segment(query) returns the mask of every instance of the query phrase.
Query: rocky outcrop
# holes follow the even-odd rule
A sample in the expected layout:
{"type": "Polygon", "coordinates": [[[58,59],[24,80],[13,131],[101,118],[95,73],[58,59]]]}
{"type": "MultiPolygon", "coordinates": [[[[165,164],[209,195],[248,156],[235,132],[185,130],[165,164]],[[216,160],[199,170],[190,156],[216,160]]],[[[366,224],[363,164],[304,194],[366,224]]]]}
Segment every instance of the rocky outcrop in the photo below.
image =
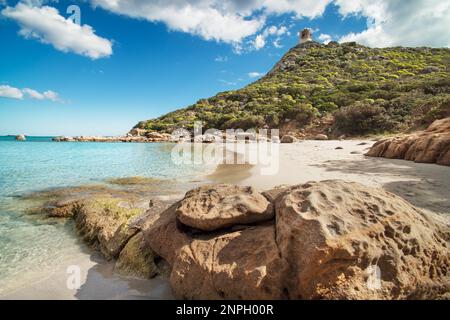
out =
{"type": "Polygon", "coordinates": [[[413,161],[421,163],[435,163],[450,166],[450,118],[446,118],[441,120],[437,120],[424,131],[408,135],[380,140],[372,147],[366,155],[373,157],[383,157],[393,159],[401,159],[413,161]]]}
{"type": "Polygon", "coordinates": [[[141,130],[138,132],[132,132],[135,134],[129,134],[126,136],[111,137],[99,136],[89,136],[67,137],[57,137],[52,140],[58,142],[113,142],[136,143],[140,143],[163,142],[172,142],[172,137],[170,134],[153,132],[148,132],[144,130],[138,129],[132,129],[135,130],[141,130]]]}
{"type": "Polygon", "coordinates": [[[369,188],[359,184],[340,181],[327,181],[325,182],[314,182],[292,187],[282,193],[275,202],[277,215],[276,233],[284,268],[284,283],[289,293],[289,297],[295,299],[386,299],[431,298],[450,289],[447,276],[449,259],[448,239],[449,230],[442,226],[442,230],[418,210],[402,199],[381,189],[369,188]],[[370,286],[368,280],[379,267],[379,279],[372,279],[379,284],[370,286]]]}
{"type": "Polygon", "coordinates": [[[132,128],[134,129],[130,130],[129,135],[134,136],[145,136],[147,132],[147,130],[138,128],[132,128]]]}
{"type": "MultiPolygon", "coordinates": [[[[163,212],[151,215],[143,225],[144,239],[155,253],[171,265],[170,281],[175,295],[180,298],[195,299],[406,299],[432,299],[441,297],[450,291],[448,268],[450,232],[448,226],[423,213],[404,200],[381,189],[365,187],[359,184],[340,181],[323,181],[288,187],[281,187],[264,193],[265,199],[275,207],[275,219],[249,224],[238,220],[226,223],[227,228],[213,231],[199,230],[198,225],[193,228],[190,220],[188,225],[181,220],[180,208],[196,218],[195,211],[206,218],[211,210],[215,219],[228,218],[228,210],[232,212],[239,211],[239,201],[230,203],[227,210],[220,210],[224,195],[217,195],[197,189],[188,193],[186,197],[163,212]]],[[[225,195],[231,199],[242,195],[242,188],[227,186],[225,195]]],[[[243,213],[248,210],[244,204],[243,213]]]]}
{"type": "Polygon", "coordinates": [[[176,212],[178,220],[187,226],[205,231],[211,231],[239,224],[249,224],[269,220],[274,216],[273,208],[270,202],[261,194],[257,192],[251,187],[243,187],[227,185],[216,185],[212,186],[206,185],[190,191],[186,195],[184,199],[179,202],[176,212]]]}

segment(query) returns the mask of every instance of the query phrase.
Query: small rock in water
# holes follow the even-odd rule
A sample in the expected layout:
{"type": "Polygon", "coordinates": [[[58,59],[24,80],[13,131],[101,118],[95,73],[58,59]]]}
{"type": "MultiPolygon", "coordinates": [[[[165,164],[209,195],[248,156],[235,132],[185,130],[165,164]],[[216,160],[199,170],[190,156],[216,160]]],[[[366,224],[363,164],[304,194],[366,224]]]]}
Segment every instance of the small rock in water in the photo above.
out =
{"type": "Polygon", "coordinates": [[[335,150],[343,150],[343,147],[336,147],[335,150]]]}
{"type": "Polygon", "coordinates": [[[352,151],[351,154],[355,155],[362,154],[362,152],[358,151],[352,151]]]}
{"type": "Polygon", "coordinates": [[[22,135],[18,135],[14,138],[18,141],[25,141],[26,139],[25,135],[21,134],[22,135]]]}

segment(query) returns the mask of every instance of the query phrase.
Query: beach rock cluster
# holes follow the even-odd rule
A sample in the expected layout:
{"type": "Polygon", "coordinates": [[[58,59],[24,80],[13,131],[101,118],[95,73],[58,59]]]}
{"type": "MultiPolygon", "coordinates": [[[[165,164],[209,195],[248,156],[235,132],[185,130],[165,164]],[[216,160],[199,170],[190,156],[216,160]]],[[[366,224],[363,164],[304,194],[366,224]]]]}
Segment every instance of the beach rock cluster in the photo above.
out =
{"type": "Polygon", "coordinates": [[[373,157],[381,157],[393,159],[401,159],[413,161],[421,163],[435,163],[450,166],[450,118],[446,118],[441,120],[437,120],[424,131],[419,132],[409,135],[384,139],[376,142],[366,155],[373,157]]]}
{"type": "MultiPolygon", "coordinates": [[[[429,214],[425,214],[401,198],[378,188],[367,187],[360,184],[335,180],[280,187],[260,193],[250,187],[220,184],[202,186],[187,192],[182,200],[152,200],[143,205],[138,197],[134,200],[128,192],[144,187],[144,182],[137,178],[111,182],[130,185],[126,192],[104,187],[93,188],[91,196],[78,199],[74,191],[50,191],[51,195],[43,194],[44,199],[56,193],[64,197],[49,206],[48,215],[52,217],[71,217],[84,241],[102,253],[105,258],[115,261],[115,272],[127,276],[150,278],[158,275],[169,278],[175,297],[182,299],[433,299],[450,297],[449,259],[450,231],[449,225],[429,214]]],[[[78,194],[85,194],[90,190],[79,190],[78,194]]]]}
{"type": "Polygon", "coordinates": [[[132,142],[137,143],[160,142],[170,142],[172,138],[171,134],[152,132],[147,132],[147,135],[134,135],[128,134],[127,136],[115,137],[91,136],[67,137],[57,137],[52,140],[58,142],[121,142],[130,143],[132,142]]]}
{"type": "Polygon", "coordinates": [[[287,187],[282,187],[259,194],[251,188],[221,185],[205,186],[188,192],[184,198],[164,211],[149,215],[142,228],[145,241],[154,253],[170,265],[170,280],[175,296],[184,299],[428,299],[441,298],[449,294],[449,250],[450,232],[448,226],[417,209],[399,197],[380,189],[342,181],[322,181],[287,187]]]}

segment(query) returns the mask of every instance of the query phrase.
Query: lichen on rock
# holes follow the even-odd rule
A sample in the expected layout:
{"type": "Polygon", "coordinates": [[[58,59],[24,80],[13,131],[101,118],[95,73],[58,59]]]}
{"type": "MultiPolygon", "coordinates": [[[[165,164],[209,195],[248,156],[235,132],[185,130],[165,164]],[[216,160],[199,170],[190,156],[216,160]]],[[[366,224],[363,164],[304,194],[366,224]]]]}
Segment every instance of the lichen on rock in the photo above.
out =
{"type": "Polygon", "coordinates": [[[146,279],[150,279],[160,274],[167,273],[167,267],[164,262],[148,245],[144,240],[142,232],[139,232],[130,239],[120,253],[115,265],[115,272],[122,275],[146,279]]]}
{"type": "Polygon", "coordinates": [[[100,250],[106,258],[116,258],[125,245],[132,236],[136,234],[138,230],[128,227],[127,223],[129,219],[141,214],[145,210],[138,208],[134,208],[130,209],[119,206],[121,199],[113,198],[93,198],[95,199],[84,200],[80,201],[74,209],[74,216],[75,226],[85,241],[100,250]]]}

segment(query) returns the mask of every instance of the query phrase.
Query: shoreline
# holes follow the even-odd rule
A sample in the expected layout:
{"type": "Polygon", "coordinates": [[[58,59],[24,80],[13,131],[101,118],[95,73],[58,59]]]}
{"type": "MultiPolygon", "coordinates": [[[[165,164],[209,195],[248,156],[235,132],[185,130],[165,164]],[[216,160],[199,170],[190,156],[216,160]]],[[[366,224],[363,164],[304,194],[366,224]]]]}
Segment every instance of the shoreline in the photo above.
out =
{"type": "MultiPolygon", "coordinates": [[[[450,189],[450,170],[446,167],[430,164],[420,164],[408,161],[366,157],[362,154],[375,142],[367,140],[336,140],[332,141],[303,141],[291,144],[280,144],[279,171],[275,176],[260,176],[261,166],[248,164],[232,165],[223,164],[216,166],[212,172],[207,172],[190,182],[191,187],[196,184],[221,183],[251,186],[260,191],[268,190],[280,185],[296,185],[308,182],[337,179],[358,182],[368,186],[379,187],[396,194],[432,215],[439,214],[440,219],[449,223],[450,219],[450,199],[446,198],[445,191],[450,189]]],[[[149,280],[121,277],[114,273],[114,262],[109,262],[101,258],[94,258],[97,254],[95,250],[89,249],[89,258],[78,262],[83,268],[83,284],[79,290],[62,290],[58,299],[169,299],[173,298],[168,280],[159,278],[149,280]]],[[[56,277],[49,276],[31,283],[27,286],[13,290],[4,295],[3,299],[28,298],[50,299],[55,297],[53,293],[64,284],[67,276],[64,269],[57,268],[56,277]]],[[[176,201],[176,197],[170,199],[170,195],[163,193],[159,197],[176,201]]],[[[128,186],[131,193],[138,193],[131,182],[128,186]]],[[[128,179],[122,179],[126,184],[128,179]]]]}
{"type": "MultiPolygon", "coordinates": [[[[17,214],[23,215],[27,220],[51,227],[55,225],[55,232],[62,232],[72,239],[72,245],[52,258],[56,260],[56,264],[31,266],[18,278],[5,279],[4,286],[0,292],[0,299],[8,300],[23,299],[28,300],[37,299],[41,300],[106,299],[157,299],[174,299],[168,280],[160,277],[145,279],[130,275],[122,275],[115,271],[115,260],[108,260],[98,249],[91,247],[86,243],[71,218],[58,218],[52,217],[44,210],[58,208],[53,206],[60,202],[63,206],[77,200],[108,196],[123,197],[134,207],[148,207],[150,199],[154,201],[171,203],[176,201],[196,183],[183,181],[165,180],[141,177],[119,178],[105,180],[103,184],[88,184],[72,186],[56,187],[26,193],[18,199],[22,204],[25,211],[17,214]],[[73,266],[79,269],[80,283],[80,288],[71,288],[67,286],[71,274],[68,268],[73,266]]],[[[51,251],[51,248],[42,248],[42,250],[51,251]]],[[[122,206],[127,207],[127,202],[123,202],[122,206]]]]}

